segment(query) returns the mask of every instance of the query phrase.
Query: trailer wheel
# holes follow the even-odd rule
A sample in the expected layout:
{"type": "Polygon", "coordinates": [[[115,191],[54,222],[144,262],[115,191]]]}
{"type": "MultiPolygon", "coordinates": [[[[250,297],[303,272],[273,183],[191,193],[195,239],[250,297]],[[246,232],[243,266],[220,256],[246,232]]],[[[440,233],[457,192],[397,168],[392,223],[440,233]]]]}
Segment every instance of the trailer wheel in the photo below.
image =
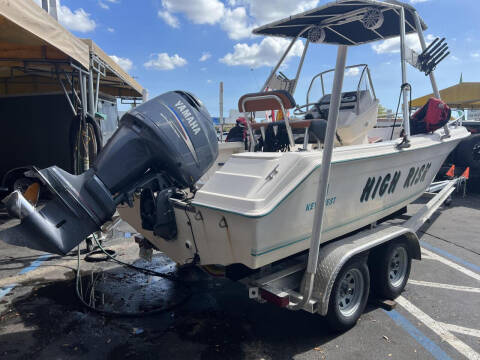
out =
{"type": "Polygon", "coordinates": [[[332,329],[338,331],[344,331],[354,326],[357,321],[360,317],[364,310],[368,299],[370,284],[370,279],[368,267],[364,259],[354,258],[347,263],[341,270],[336,279],[331,292],[329,302],[329,309],[326,317],[329,324],[332,329]]]}
{"type": "Polygon", "coordinates": [[[376,294],[385,299],[393,300],[401,294],[405,287],[409,277],[411,268],[411,257],[409,253],[407,243],[403,242],[392,242],[376,254],[377,257],[372,274],[374,285],[374,290],[376,294]]]}

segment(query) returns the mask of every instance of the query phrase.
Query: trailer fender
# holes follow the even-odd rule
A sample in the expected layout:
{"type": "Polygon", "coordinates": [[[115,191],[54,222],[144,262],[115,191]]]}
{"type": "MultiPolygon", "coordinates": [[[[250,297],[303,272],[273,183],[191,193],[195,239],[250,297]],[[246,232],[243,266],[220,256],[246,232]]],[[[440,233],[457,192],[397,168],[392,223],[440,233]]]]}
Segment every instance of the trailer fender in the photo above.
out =
{"type": "Polygon", "coordinates": [[[359,256],[368,257],[369,250],[386,243],[401,238],[407,241],[411,258],[421,260],[421,254],[418,237],[412,229],[403,226],[381,225],[367,232],[362,232],[344,239],[332,242],[322,247],[320,251],[318,262],[317,272],[314,279],[314,286],[312,294],[312,298],[317,301],[317,312],[324,317],[327,314],[330,295],[337,276],[342,268],[352,257],[359,256]]]}

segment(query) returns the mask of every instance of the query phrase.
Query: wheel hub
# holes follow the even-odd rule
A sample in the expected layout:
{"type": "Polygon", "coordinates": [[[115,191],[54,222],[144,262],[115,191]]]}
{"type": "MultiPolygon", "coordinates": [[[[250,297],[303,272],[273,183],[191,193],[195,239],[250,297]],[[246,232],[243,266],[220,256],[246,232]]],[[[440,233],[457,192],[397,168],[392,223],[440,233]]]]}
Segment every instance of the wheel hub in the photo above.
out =
{"type": "Polygon", "coordinates": [[[351,269],[345,273],[341,281],[338,292],[337,302],[340,312],[345,316],[350,316],[357,310],[360,305],[364,288],[364,282],[363,277],[361,273],[358,269],[351,269]]]}
{"type": "Polygon", "coordinates": [[[407,268],[408,259],[408,255],[404,247],[397,247],[393,252],[389,262],[389,281],[393,287],[397,287],[402,284],[406,274],[407,268]]]}

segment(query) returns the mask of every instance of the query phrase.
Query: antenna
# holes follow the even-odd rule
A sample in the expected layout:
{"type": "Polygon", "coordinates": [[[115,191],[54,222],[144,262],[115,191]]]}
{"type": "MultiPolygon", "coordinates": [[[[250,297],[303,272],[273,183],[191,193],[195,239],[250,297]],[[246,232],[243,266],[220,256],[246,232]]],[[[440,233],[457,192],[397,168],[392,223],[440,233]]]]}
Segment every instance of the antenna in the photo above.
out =
{"type": "Polygon", "coordinates": [[[56,0],[42,0],[42,8],[48,13],[56,20],[58,21],[57,8],[57,4],[56,0]]]}

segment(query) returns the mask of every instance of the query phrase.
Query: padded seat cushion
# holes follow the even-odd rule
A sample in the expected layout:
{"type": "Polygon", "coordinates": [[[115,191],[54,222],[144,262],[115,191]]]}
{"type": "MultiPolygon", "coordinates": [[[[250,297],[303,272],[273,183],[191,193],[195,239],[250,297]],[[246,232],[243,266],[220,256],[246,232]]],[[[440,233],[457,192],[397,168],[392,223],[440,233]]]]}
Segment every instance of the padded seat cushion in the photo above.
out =
{"type": "Polygon", "coordinates": [[[285,109],[290,109],[295,107],[296,103],[294,99],[291,94],[287,91],[283,90],[277,90],[273,91],[245,94],[239,99],[238,106],[240,112],[253,112],[260,111],[277,110],[281,110],[280,104],[277,99],[271,98],[258,98],[266,96],[272,95],[278,98],[282,103],[285,109]]]}

